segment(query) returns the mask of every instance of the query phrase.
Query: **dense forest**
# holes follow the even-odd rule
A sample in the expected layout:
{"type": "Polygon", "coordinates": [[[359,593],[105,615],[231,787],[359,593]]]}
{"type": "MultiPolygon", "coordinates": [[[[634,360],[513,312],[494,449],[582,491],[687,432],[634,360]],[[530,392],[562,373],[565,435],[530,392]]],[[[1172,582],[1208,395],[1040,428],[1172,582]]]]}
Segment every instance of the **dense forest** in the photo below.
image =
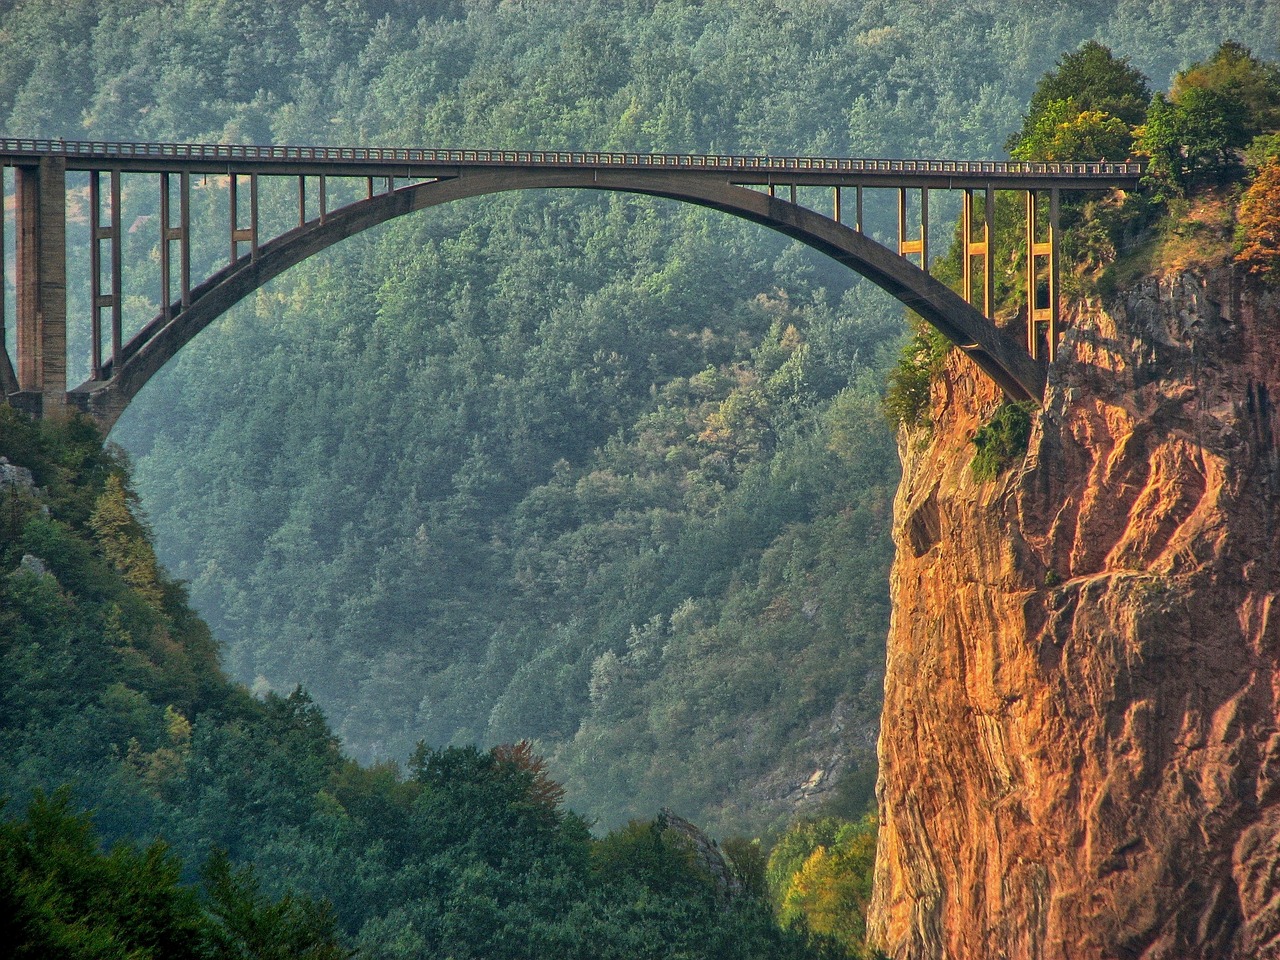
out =
{"type": "MultiPolygon", "coordinates": [[[[547,193],[472,200],[356,237],[280,279],[204,333],[133,405],[106,448],[83,422],[37,427],[0,410],[0,519],[1,789],[0,916],[81,957],[111,942],[159,952],[180,941],[202,956],[363,954],[369,956],[859,956],[875,830],[871,808],[896,463],[891,417],[911,419],[902,386],[927,384],[937,345],[910,333],[898,305],[821,258],[750,225],[654,199],[547,193]],[[92,888],[98,927],[66,907],[92,888]],[[718,847],[683,816],[726,838],[718,847]]],[[[13,3],[0,16],[0,114],[5,134],[131,139],[887,155],[1079,157],[1136,151],[1153,159],[1149,197],[1122,210],[1069,208],[1081,259],[1179,204],[1189,188],[1214,179],[1251,143],[1245,227],[1274,215],[1275,137],[1280,79],[1228,36],[1274,58],[1276,2],[966,3],[383,3],[87,2],[13,3]]],[[[153,315],[154,235],[129,232],[128,311],[135,325],[153,315]]],[[[1265,272],[1276,257],[1260,227],[1241,249],[1265,272]]],[[[154,204],[126,183],[126,221],[145,226],[154,204]]],[[[955,212],[942,201],[933,212],[944,232],[955,212]]]]}
{"type": "Polygon", "coordinates": [[[342,958],[353,948],[369,958],[641,958],[646,957],[811,958],[861,955],[849,931],[778,924],[768,899],[769,881],[786,891],[822,842],[865,878],[872,825],[815,825],[795,834],[768,867],[758,846],[744,841],[721,850],[688,822],[666,812],[595,839],[526,742],[494,749],[418,747],[404,765],[361,766],[345,756],[316,704],[302,691],[256,699],[221,675],[210,631],[187,606],[184,588],[164,573],[139,522],[126,468],[87,421],[36,425],[6,406],[0,408],[0,567],[0,783],[5,791],[0,836],[0,922],[7,956],[93,960],[104,958],[342,958]]]}
{"type": "MultiPolygon", "coordinates": [[[[719,831],[759,830],[834,794],[853,812],[869,800],[887,606],[888,510],[897,472],[892,436],[878,414],[879,394],[904,326],[898,306],[832,264],[754,226],[660,200],[547,193],[473,200],[396,223],[297,268],[201,336],[137,402],[113,435],[134,457],[138,489],[164,561],[225,645],[228,671],[258,691],[306,687],[357,758],[404,761],[419,739],[438,746],[534,739],[577,808],[612,826],[666,805],[719,831]]],[[[1036,80],[1064,52],[1097,35],[1162,88],[1174,72],[1233,36],[1263,52],[1274,48],[1275,3],[739,3],[331,3],[21,3],[4,16],[0,106],[8,133],[133,139],[606,148],[909,156],[1001,156],[1036,80]]],[[[140,273],[153,265],[154,236],[130,233],[130,261],[140,273]]],[[[155,284],[134,283],[133,322],[152,316],[155,284]]],[[[125,186],[128,221],[150,212],[125,186]]],[[[933,208],[943,230],[953,213],[941,199],[933,208]]],[[[872,229],[888,229],[888,209],[873,215],[872,229]]]]}

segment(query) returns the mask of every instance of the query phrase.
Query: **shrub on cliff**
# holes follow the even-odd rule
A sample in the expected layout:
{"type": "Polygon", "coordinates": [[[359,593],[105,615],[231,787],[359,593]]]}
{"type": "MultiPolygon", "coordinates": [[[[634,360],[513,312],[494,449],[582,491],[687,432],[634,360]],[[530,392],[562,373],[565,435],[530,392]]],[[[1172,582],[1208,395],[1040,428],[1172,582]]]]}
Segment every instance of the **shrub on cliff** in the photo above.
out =
{"type": "Polygon", "coordinates": [[[981,482],[993,480],[1005,469],[1026,452],[1031,426],[1031,404],[1025,403],[1006,403],[999,408],[988,423],[978,429],[973,439],[977,450],[972,463],[973,478],[981,482]]]}
{"type": "Polygon", "coordinates": [[[951,344],[938,330],[918,319],[913,334],[903,346],[898,364],[890,371],[884,402],[885,411],[891,422],[908,427],[920,426],[926,422],[930,398],[930,386],[934,377],[941,372],[951,344]]]}

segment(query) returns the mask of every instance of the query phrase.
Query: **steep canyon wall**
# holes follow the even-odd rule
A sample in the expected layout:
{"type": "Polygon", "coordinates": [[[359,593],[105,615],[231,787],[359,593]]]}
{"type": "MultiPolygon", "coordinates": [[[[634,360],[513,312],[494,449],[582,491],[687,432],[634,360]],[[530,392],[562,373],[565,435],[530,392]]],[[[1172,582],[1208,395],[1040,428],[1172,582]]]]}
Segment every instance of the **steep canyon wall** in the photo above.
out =
{"type": "Polygon", "coordinates": [[[969,362],[955,355],[933,392],[932,428],[903,437],[904,476],[896,505],[897,554],[881,740],[881,832],[871,930],[894,958],[1232,958],[1280,956],[1280,454],[1280,297],[1223,266],[1148,279],[1106,303],[1081,306],[1063,342],[1043,411],[1035,414],[1027,457],[992,482],[973,479],[973,436],[1001,399],[969,362]]]}

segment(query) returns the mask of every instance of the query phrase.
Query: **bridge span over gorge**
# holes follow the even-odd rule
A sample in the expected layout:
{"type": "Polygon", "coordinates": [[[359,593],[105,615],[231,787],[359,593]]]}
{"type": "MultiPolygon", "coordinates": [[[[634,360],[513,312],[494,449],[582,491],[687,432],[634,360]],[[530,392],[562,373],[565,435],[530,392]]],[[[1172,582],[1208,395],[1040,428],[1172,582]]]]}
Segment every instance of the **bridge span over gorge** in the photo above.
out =
{"type": "Polygon", "coordinates": [[[945,334],[1013,398],[1040,401],[1058,337],[1059,205],[1061,192],[1135,187],[1143,170],[1138,163],[1067,163],[636,154],[629,153],[86,142],[0,139],[0,175],[13,181],[14,343],[0,342],[0,385],[10,403],[41,417],[82,409],[108,431],[134,396],[169,359],[224,311],[286,270],[338,241],[402,215],[451,201],[512,190],[566,188],[632,192],[693,203],[753,221],[800,241],[872,280],[945,334]],[[1026,340],[993,324],[993,209],[996,190],[1019,191],[1025,196],[1028,284],[1026,340]],[[73,263],[73,273],[89,273],[89,379],[68,388],[68,209],[88,205],[88,264],[73,263]],[[929,275],[928,207],[930,191],[961,191],[964,289],[958,294],[929,275]],[[160,306],[155,316],[125,335],[122,261],[125,232],[145,223],[158,247],[159,288],[141,294],[160,306]],[[211,240],[191,217],[194,179],[214,180],[225,193],[225,264],[192,282],[192,243],[211,240]],[[897,191],[897,249],[880,244],[863,231],[864,190],[897,191]],[[296,190],[296,218],[278,231],[267,227],[259,209],[261,188],[296,190]],[[155,214],[125,225],[121,198],[125,180],[131,193],[150,191],[155,214]],[[1033,294],[1047,283],[1047,299],[1033,294]]]}

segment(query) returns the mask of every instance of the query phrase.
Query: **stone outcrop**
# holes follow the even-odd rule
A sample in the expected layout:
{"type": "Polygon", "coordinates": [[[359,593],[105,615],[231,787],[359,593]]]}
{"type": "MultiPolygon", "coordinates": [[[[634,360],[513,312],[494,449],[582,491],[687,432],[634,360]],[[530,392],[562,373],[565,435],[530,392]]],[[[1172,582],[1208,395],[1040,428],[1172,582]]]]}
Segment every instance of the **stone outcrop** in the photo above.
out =
{"type": "Polygon", "coordinates": [[[933,393],[933,428],[903,438],[904,477],[895,507],[897,545],[881,739],[880,838],[871,934],[893,958],[1280,958],[1280,429],[1280,294],[1245,282],[1226,266],[1147,280],[1104,305],[1081,306],[1050,375],[1046,406],[1034,416],[1028,454],[993,482],[972,476],[973,434],[1000,403],[998,392],[957,355],[933,393]]]}
{"type": "Polygon", "coordinates": [[[0,488],[6,488],[10,487],[28,491],[34,491],[34,482],[32,472],[27,468],[11,464],[6,457],[0,456],[0,488]]]}

